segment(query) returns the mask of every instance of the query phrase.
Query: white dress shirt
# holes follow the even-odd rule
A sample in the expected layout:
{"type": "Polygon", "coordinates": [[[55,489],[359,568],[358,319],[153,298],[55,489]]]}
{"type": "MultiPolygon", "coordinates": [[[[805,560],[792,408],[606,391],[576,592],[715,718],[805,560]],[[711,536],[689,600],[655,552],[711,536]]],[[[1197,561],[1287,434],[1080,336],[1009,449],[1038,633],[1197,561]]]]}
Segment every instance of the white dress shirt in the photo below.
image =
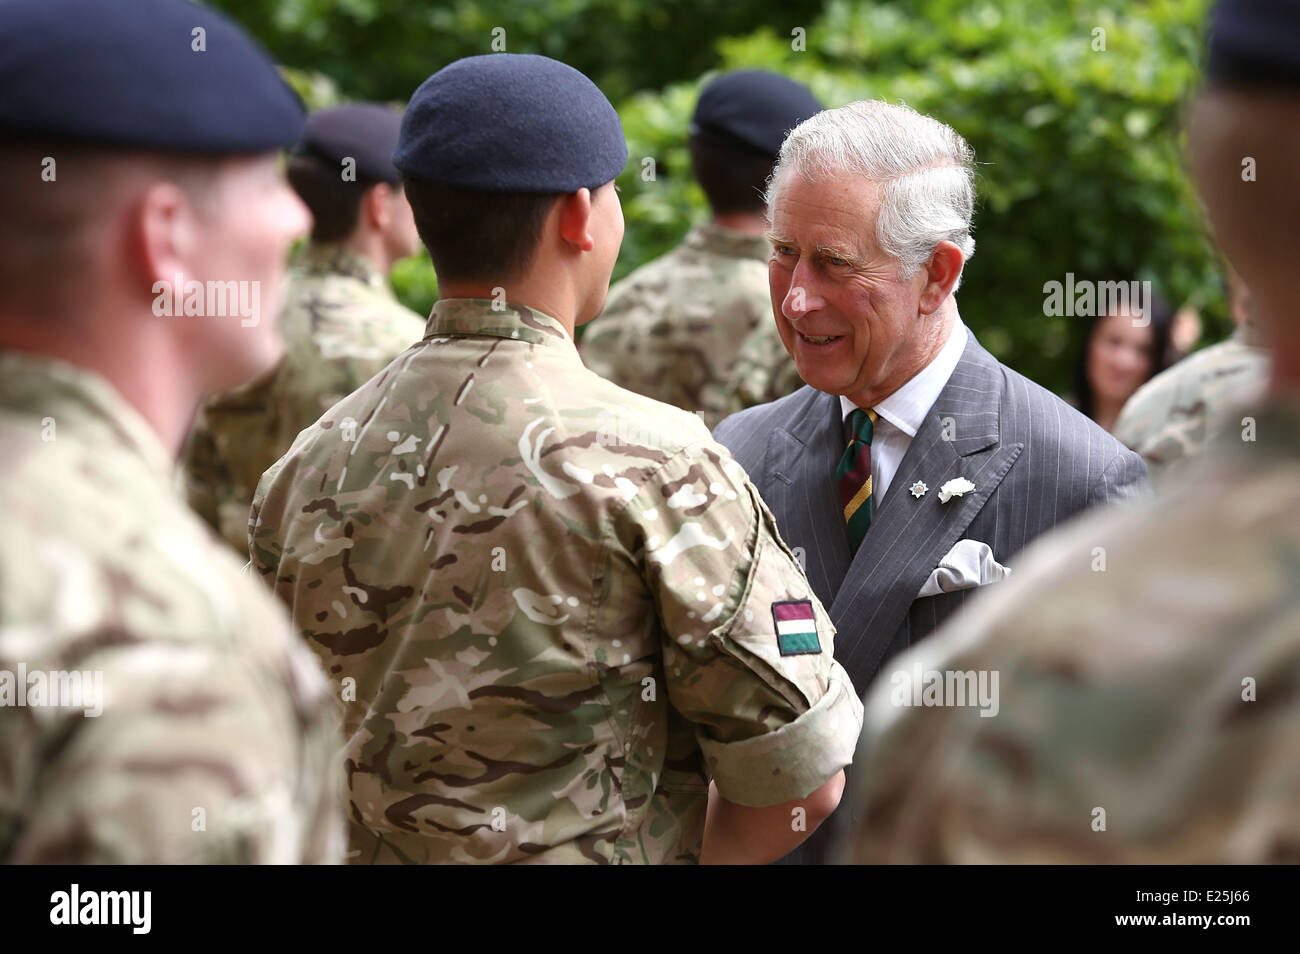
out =
{"type": "MultiPolygon", "coordinates": [[[[945,344],[929,364],[894,392],[872,408],[878,416],[873,432],[871,448],[872,494],[877,509],[884,496],[923,420],[937,400],[959,361],[967,343],[968,331],[958,317],[945,344]]],[[[858,407],[846,397],[839,396],[844,420],[858,407]]]]}

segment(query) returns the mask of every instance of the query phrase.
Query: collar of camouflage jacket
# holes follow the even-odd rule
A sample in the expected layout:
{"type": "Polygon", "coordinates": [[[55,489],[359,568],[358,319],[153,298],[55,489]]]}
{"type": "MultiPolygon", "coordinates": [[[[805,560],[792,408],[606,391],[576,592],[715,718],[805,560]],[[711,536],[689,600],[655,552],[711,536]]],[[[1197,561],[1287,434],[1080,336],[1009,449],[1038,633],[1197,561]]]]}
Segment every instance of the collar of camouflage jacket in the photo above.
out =
{"type": "Polygon", "coordinates": [[[11,411],[41,419],[42,439],[52,441],[66,435],[73,439],[122,448],[139,456],[164,480],[169,480],[173,466],[173,459],[142,415],[124,399],[110,383],[97,373],[48,356],[0,350],[0,414],[11,411]]]}
{"type": "Polygon", "coordinates": [[[376,288],[388,288],[385,279],[376,266],[363,256],[337,243],[326,243],[308,242],[294,257],[292,268],[301,274],[313,276],[341,275],[357,279],[376,288]]]}
{"type": "Polygon", "coordinates": [[[714,254],[730,257],[755,259],[767,263],[771,253],[771,247],[768,239],[763,236],[755,236],[724,228],[711,223],[694,226],[683,241],[686,246],[714,254]]]}
{"type": "Polygon", "coordinates": [[[426,328],[426,336],[488,336],[526,341],[533,344],[566,344],[573,348],[573,343],[559,320],[530,307],[497,300],[496,299],[442,299],[435,304],[426,328]]]}

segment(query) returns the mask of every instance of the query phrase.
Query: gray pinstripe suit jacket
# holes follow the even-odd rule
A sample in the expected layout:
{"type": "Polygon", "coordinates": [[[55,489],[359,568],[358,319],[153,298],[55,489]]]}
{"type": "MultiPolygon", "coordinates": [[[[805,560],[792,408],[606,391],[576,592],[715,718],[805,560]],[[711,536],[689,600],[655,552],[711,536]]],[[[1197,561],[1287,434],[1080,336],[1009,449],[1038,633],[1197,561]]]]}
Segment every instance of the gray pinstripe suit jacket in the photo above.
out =
{"type": "Polygon", "coordinates": [[[978,587],[917,599],[923,583],[958,539],[971,539],[989,544],[997,561],[1014,569],[1014,555],[1038,535],[1087,508],[1110,499],[1148,492],[1145,463],[1100,427],[1049,392],[996,361],[971,335],[958,365],[910,445],[857,553],[851,559],[833,471],[846,443],[838,398],[806,386],[786,398],[733,415],[719,424],[714,435],[745,468],[771,510],[788,545],[803,549],[809,581],[837,627],[835,654],[862,694],[885,660],[931,632],[978,591],[978,587]],[[970,480],[976,489],[943,505],[937,498],[940,485],[959,475],[970,480]],[[916,500],[907,490],[918,479],[931,489],[916,500]]]}
{"type": "MultiPolygon", "coordinates": [[[[997,561],[1015,570],[1015,554],[1036,537],[1092,505],[1149,492],[1145,463],[1099,426],[1038,385],[996,361],[971,335],[954,371],[906,452],[858,552],[851,558],[833,471],[847,441],[838,397],[806,387],[785,398],[735,414],[721,422],[713,434],[745,468],[771,510],[788,545],[803,549],[809,581],[836,625],[835,655],[862,694],[887,659],[933,631],[981,587],[917,598],[922,585],[957,540],[970,539],[989,544],[997,561]],[[937,492],[942,483],[959,476],[971,480],[976,490],[942,505],[937,492]],[[916,500],[907,490],[917,479],[926,482],[930,492],[916,500]]],[[[831,855],[836,823],[829,819],[781,864],[824,863],[831,855]]]]}

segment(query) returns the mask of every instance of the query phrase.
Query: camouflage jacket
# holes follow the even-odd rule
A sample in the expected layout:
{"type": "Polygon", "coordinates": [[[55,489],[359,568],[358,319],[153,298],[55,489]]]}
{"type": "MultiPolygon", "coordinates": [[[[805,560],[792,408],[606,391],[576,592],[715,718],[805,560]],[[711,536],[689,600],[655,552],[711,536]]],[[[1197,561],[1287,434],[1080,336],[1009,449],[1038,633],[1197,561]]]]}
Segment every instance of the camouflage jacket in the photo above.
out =
{"type": "Polygon", "coordinates": [[[286,350],[282,362],[270,376],[209,400],[201,410],[181,455],[182,476],[189,505],[224,537],[243,559],[247,559],[248,513],[259,477],[288,449],[297,434],[343,397],[352,392],[423,334],[424,320],[398,303],[380,272],[365,259],[336,245],[313,244],[303,248],[291,271],[287,297],[278,319],[286,350]]]}
{"type": "Polygon", "coordinates": [[[241,568],[167,486],[172,462],[147,424],[101,377],[50,359],[0,351],[0,492],[6,504],[5,532],[0,539],[0,861],[22,863],[338,862],[343,858],[343,790],[334,783],[337,717],[318,663],[295,639],[280,608],[241,568]]]}
{"type": "Polygon", "coordinates": [[[723,409],[722,417],[761,404],[769,403],[794,392],[804,385],[793,360],[786,349],[771,315],[743,340],[735,360],[730,378],[724,387],[719,403],[723,409]]]}
{"type": "Polygon", "coordinates": [[[1015,573],[934,635],[888,666],[868,699],[866,724],[849,796],[856,822],[848,860],[863,862],[923,862],[1216,864],[1300,861],[1300,698],[1294,686],[1300,667],[1300,402],[1261,412],[1251,441],[1235,427],[1221,433],[1222,446],[1193,463],[1196,479],[1127,508],[1102,511],[1026,549],[1015,573]],[[997,704],[983,711],[934,692],[948,707],[917,703],[914,683],[938,684],[929,674],[998,673],[997,704]]]}
{"type": "Polygon", "coordinates": [[[693,228],[680,246],[631,273],[611,289],[604,313],[586,330],[580,347],[586,366],[620,386],[689,411],[700,412],[711,429],[729,410],[727,387],[740,343],[756,328],[768,326],[775,337],[766,267],[771,249],[766,238],[749,236],[709,224],[693,228]]]}
{"type": "Polygon", "coordinates": [[[833,654],[833,628],[745,474],[693,415],[622,390],[586,369],[559,321],[529,308],[463,299],[438,302],[424,339],[304,433],[258,487],[250,539],[255,568],[272,584],[350,703],[344,724],[355,861],[691,863],[699,859],[709,775],[726,798],[747,805],[777,804],[813,792],[851,759],[861,705],[833,654]]]}
{"type": "Polygon", "coordinates": [[[1269,367],[1269,356],[1251,325],[1242,325],[1231,338],[1195,353],[1153,378],[1134,394],[1124,407],[1115,427],[1115,436],[1145,458],[1154,484],[1163,488],[1185,460],[1200,453],[1212,431],[1226,423],[1228,418],[1263,399],[1269,367]]]}

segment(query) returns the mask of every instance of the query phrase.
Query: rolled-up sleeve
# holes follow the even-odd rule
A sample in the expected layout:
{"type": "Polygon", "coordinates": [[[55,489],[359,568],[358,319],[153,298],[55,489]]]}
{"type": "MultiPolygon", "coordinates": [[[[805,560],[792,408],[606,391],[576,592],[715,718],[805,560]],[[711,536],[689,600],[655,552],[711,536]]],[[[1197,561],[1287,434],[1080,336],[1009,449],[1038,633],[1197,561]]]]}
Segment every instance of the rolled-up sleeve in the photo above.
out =
{"type": "Polygon", "coordinates": [[[862,707],[849,677],[833,657],[834,628],[793,555],[781,540],[772,517],[742,470],[720,446],[709,444],[668,463],[629,506],[647,522],[646,564],[664,631],[664,661],[671,704],[691,722],[719,792],[731,802],[756,807],[802,798],[813,792],[851,762],[862,721],[862,707]]]}

